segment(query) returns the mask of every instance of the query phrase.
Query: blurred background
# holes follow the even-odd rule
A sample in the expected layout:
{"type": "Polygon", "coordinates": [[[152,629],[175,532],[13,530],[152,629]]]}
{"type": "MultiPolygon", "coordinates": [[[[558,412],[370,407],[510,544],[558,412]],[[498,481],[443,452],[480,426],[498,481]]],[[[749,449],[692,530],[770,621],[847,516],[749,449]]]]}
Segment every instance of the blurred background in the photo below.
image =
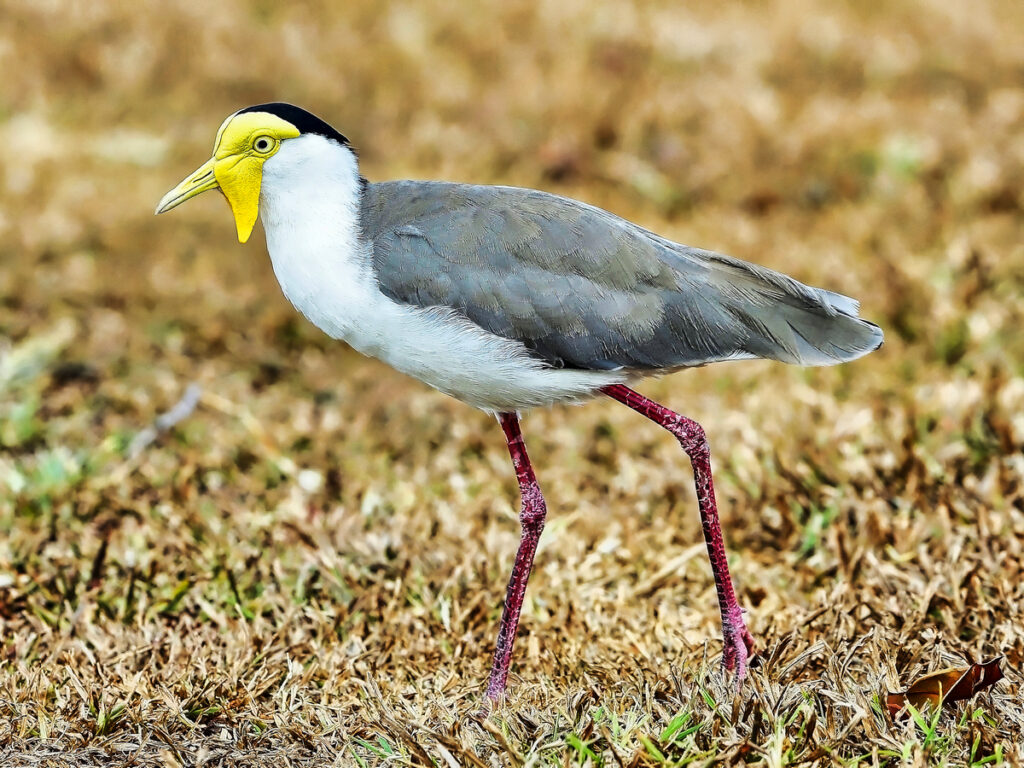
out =
{"type": "MultiPolygon", "coordinates": [[[[325,700],[337,726],[362,728],[368,701],[404,702],[456,711],[478,693],[518,533],[516,488],[494,421],[329,340],[295,314],[278,290],[261,236],[240,247],[227,206],[212,194],[158,219],[151,212],[163,193],[208,157],[218,125],[235,109],[265,101],[288,100],[319,114],[353,141],[368,179],[428,178],[537,187],[595,203],[668,237],[766,265],[861,300],[862,314],[885,328],[887,344],[876,354],[840,369],[804,370],[759,361],[724,364],[649,383],[640,389],[703,423],[711,439],[722,511],[741,597],[763,650],[783,638],[811,680],[852,640],[874,649],[851,674],[864,685],[895,685],[948,654],[1006,653],[1019,669],[1024,501],[1024,6],[1018,0],[853,2],[441,2],[81,2],[0,0],[0,530],[0,649],[19,663],[0,670],[11,744],[32,737],[25,701],[85,744],[128,723],[157,722],[188,740],[175,713],[237,733],[280,727],[283,710],[312,730],[325,700]],[[204,389],[196,413],[136,454],[131,441],[193,383],[204,389]],[[288,710],[274,692],[285,674],[296,706],[288,710]],[[120,714],[101,728],[92,714],[118,706],[120,714]],[[823,625],[809,623],[819,609],[837,612],[823,625]]],[[[694,673],[707,648],[717,654],[718,620],[686,462],[672,441],[611,402],[530,413],[523,425],[552,514],[531,587],[517,656],[518,694],[544,714],[560,694],[582,686],[612,696],[627,666],[660,681],[671,663],[694,673]]]]}

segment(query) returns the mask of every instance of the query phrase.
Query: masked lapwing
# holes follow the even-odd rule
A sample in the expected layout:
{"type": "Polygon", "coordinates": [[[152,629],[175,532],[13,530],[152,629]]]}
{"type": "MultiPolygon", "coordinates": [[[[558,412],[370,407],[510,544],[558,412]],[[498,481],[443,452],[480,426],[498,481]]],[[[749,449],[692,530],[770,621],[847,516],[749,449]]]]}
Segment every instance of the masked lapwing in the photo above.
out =
{"type": "Polygon", "coordinates": [[[356,153],[346,137],[315,115],[286,103],[270,103],[243,109],[228,117],[216,135],[213,157],[166,195],[155,210],[160,214],[207,190],[219,189],[231,206],[240,242],[248,241],[258,216],[262,219],[272,266],[285,296],[306,318],[332,337],[474,407],[495,414],[503,430],[521,492],[521,539],[508,585],[486,695],[494,701],[503,695],[525,592],[547,508],[526,451],[517,414],[526,409],[606,395],[653,421],[676,436],[692,465],[703,529],[717,590],[724,635],[723,666],[743,678],[753,646],[730,577],[713,487],[708,442],[699,424],[646,398],[629,388],[636,380],[720,361],[763,358],[811,367],[852,361],[881,346],[881,328],[858,317],[857,301],[721,254],[678,244],[595,206],[533,189],[421,181],[368,182],[360,173],[356,153]]]}

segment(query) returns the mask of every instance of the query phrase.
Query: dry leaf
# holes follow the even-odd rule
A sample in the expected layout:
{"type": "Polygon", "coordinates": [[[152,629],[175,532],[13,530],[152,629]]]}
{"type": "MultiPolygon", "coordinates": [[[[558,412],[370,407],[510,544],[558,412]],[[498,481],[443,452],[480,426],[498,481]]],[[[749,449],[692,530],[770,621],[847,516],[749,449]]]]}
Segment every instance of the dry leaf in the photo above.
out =
{"type": "Polygon", "coordinates": [[[987,661],[973,664],[968,667],[947,668],[920,678],[911,685],[906,691],[888,694],[886,698],[886,706],[894,717],[909,704],[919,710],[928,705],[938,706],[968,699],[980,690],[989,686],[1002,679],[1003,675],[999,664],[1003,657],[999,656],[987,661]]]}

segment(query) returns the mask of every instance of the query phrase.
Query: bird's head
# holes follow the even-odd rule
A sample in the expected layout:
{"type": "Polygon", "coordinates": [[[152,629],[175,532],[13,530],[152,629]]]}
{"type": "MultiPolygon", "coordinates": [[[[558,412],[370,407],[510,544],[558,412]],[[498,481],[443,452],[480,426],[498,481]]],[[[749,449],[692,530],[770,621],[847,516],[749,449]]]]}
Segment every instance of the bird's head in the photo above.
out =
{"type": "Polygon", "coordinates": [[[259,203],[264,164],[278,153],[286,142],[308,134],[315,134],[348,146],[347,139],[324,121],[303,109],[284,103],[269,103],[243,109],[229,116],[220,127],[215,140],[213,156],[163,197],[156,209],[156,214],[163,213],[208,190],[219,189],[228,201],[234,215],[239,241],[244,243],[249,239],[259,213],[259,203]]]}

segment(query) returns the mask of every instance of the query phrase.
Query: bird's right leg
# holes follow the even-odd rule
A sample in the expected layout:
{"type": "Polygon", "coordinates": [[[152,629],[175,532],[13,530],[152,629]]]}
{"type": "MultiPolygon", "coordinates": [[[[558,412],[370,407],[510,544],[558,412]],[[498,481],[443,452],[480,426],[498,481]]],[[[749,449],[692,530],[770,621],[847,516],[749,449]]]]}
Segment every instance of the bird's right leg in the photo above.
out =
{"type": "Polygon", "coordinates": [[[486,696],[493,702],[499,701],[505,690],[513,648],[527,585],[546,515],[546,504],[532,468],[521,432],[517,415],[513,413],[499,414],[499,420],[505,435],[520,489],[521,499],[520,521],[522,526],[520,542],[508,585],[505,603],[501,619],[486,696]]]}

